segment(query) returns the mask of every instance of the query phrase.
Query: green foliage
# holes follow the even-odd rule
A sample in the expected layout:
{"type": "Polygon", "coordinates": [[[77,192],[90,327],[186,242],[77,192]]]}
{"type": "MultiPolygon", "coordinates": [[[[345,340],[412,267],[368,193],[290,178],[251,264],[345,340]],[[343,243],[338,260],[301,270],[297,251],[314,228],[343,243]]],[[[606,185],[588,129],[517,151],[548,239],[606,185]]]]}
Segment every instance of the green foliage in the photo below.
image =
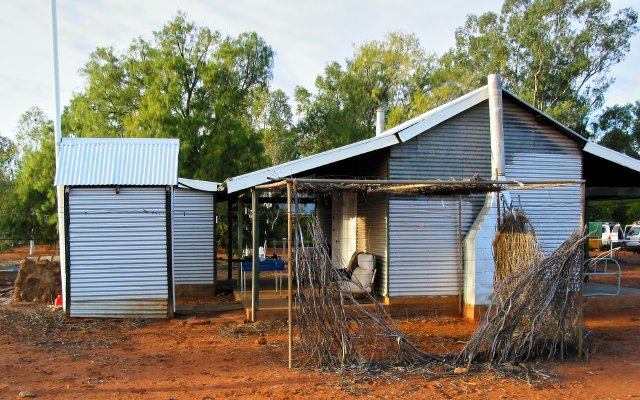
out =
{"type": "Polygon", "coordinates": [[[605,109],[595,122],[592,125],[593,136],[598,139],[600,144],[635,158],[640,158],[640,100],[634,103],[630,103],[623,105],[618,105],[605,109]]]}
{"type": "Polygon", "coordinates": [[[604,221],[619,222],[623,227],[636,221],[640,220],[640,201],[636,200],[607,200],[605,201],[593,201],[587,202],[586,213],[586,217],[588,221],[604,221]]]}
{"type": "Polygon", "coordinates": [[[293,129],[293,114],[286,95],[282,90],[276,90],[272,92],[264,91],[255,103],[257,127],[262,137],[262,143],[267,161],[271,165],[279,164],[299,157],[297,137],[293,129]]]}
{"type": "Polygon", "coordinates": [[[262,138],[252,117],[252,107],[268,88],[273,66],[273,51],[256,33],[243,33],[236,37],[223,37],[220,33],[187,21],[183,14],[179,14],[148,40],[136,39],[126,51],[118,52],[111,48],[98,48],[82,70],[87,80],[87,88],[73,98],[65,116],[66,133],[79,137],[166,137],[179,138],[181,142],[179,166],[181,176],[199,179],[220,180],[264,165],[262,138]]]}
{"type": "Polygon", "coordinates": [[[13,239],[22,240],[33,238],[50,242],[56,241],[57,236],[56,191],[53,185],[55,170],[55,154],[53,128],[53,122],[48,120],[42,111],[33,107],[21,116],[16,137],[20,146],[19,150],[21,154],[20,167],[7,190],[2,196],[3,204],[3,211],[0,217],[0,232],[13,239]]]}
{"type": "Polygon", "coordinates": [[[8,138],[0,136],[0,196],[4,197],[8,191],[12,186],[16,171],[18,167],[17,163],[19,150],[15,143],[8,138]]]}
{"type": "Polygon", "coordinates": [[[485,83],[487,74],[501,72],[506,87],[535,107],[550,115],[579,132],[584,132],[588,117],[602,105],[605,92],[613,80],[608,74],[610,67],[623,59],[630,48],[629,40],[637,31],[637,12],[627,7],[611,15],[611,6],[607,0],[506,0],[499,15],[491,12],[478,16],[469,16],[464,26],[456,31],[456,46],[440,59],[440,67],[432,78],[432,85],[440,88],[430,95],[438,99],[454,98],[485,83]]]}
{"type": "Polygon", "coordinates": [[[299,86],[295,92],[295,98],[299,120],[296,126],[296,132],[299,138],[300,153],[306,155],[354,142],[375,135],[375,110],[384,105],[389,111],[389,127],[405,119],[411,106],[411,98],[416,91],[421,90],[432,63],[432,58],[426,55],[415,35],[399,33],[390,33],[381,41],[370,41],[356,48],[352,58],[347,59],[344,67],[336,62],[330,63],[316,80],[316,93],[314,94],[299,86]]]}

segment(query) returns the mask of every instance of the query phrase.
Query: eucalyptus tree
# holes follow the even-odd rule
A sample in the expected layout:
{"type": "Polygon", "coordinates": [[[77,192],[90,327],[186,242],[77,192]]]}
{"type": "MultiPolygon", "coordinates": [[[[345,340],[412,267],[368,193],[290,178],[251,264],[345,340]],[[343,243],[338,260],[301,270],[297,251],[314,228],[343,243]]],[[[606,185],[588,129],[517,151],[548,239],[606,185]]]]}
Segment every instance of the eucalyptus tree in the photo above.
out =
{"type": "Polygon", "coordinates": [[[466,23],[456,31],[456,46],[440,58],[440,65],[431,78],[431,85],[438,89],[423,94],[421,101],[427,104],[434,99],[440,100],[453,98],[472,88],[484,85],[488,73],[501,73],[507,88],[537,108],[580,132],[585,133],[589,119],[603,104],[605,92],[614,80],[609,74],[610,67],[622,61],[630,49],[630,38],[638,31],[636,10],[625,8],[612,13],[610,3],[606,0],[505,0],[500,13],[488,12],[478,16],[472,15],[468,17],[466,23]]]}
{"type": "Polygon", "coordinates": [[[181,142],[179,166],[181,175],[201,179],[222,179],[264,165],[262,139],[251,111],[255,103],[269,88],[273,65],[273,50],[255,32],[243,33],[237,36],[224,36],[217,31],[189,22],[183,14],[179,14],[148,40],[137,38],[124,52],[108,47],[95,49],[82,71],[86,79],[86,87],[73,98],[65,113],[65,133],[80,137],[142,137],[179,138],[181,142]]]}

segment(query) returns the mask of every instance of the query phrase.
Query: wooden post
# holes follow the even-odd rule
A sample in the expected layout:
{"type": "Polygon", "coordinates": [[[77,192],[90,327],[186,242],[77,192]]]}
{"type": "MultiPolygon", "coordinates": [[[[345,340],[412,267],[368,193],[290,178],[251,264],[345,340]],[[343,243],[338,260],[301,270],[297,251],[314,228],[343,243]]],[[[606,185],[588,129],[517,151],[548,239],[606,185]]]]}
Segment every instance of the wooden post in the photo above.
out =
{"type": "MultiPolygon", "coordinates": [[[[577,297],[578,319],[577,335],[578,345],[577,354],[580,359],[583,355],[584,316],[583,297],[584,273],[583,263],[579,265],[580,271],[580,276],[578,298],[577,297]]],[[[586,221],[585,213],[586,209],[585,188],[585,184],[581,183],[581,205],[582,209],[581,218],[581,227],[584,231],[586,221]]],[[[588,238],[587,238],[586,254],[587,259],[589,255],[588,238]]]]}
{"type": "Polygon", "coordinates": [[[252,290],[251,321],[254,322],[257,320],[257,316],[259,299],[259,251],[258,253],[259,244],[258,198],[258,192],[256,189],[252,189],[251,194],[252,192],[252,290]]]}
{"type": "Polygon", "coordinates": [[[287,292],[288,308],[288,363],[289,369],[293,369],[293,321],[292,298],[293,294],[292,285],[292,271],[294,267],[292,256],[292,246],[293,226],[292,203],[291,197],[292,191],[291,183],[287,181],[287,214],[288,218],[287,243],[287,257],[288,267],[287,276],[288,288],[287,292]]]}
{"type": "MultiPolygon", "coordinates": [[[[238,257],[242,258],[244,242],[244,236],[243,232],[244,226],[243,220],[244,214],[244,205],[242,197],[238,197],[236,204],[236,212],[237,243],[237,251],[238,257]]],[[[241,284],[241,279],[244,279],[244,276],[240,276],[243,274],[241,266],[239,262],[237,272],[238,280],[237,285],[239,289],[241,284]]]]}
{"type": "Polygon", "coordinates": [[[462,209],[461,198],[462,197],[458,196],[458,212],[457,229],[458,245],[459,267],[458,275],[459,275],[459,289],[458,302],[460,316],[464,314],[463,304],[464,280],[464,255],[463,248],[462,225],[462,209]]]}
{"type": "MultiPolygon", "coordinates": [[[[232,211],[233,205],[232,200],[230,197],[227,201],[227,228],[228,226],[227,233],[227,261],[228,279],[232,279],[230,275],[232,270],[233,249],[232,244],[232,211]]],[[[240,276],[238,274],[238,285],[240,281],[240,276]]]]}
{"type": "Polygon", "coordinates": [[[239,197],[237,201],[237,241],[238,239],[237,246],[237,254],[240,255],[242,254],[244,245],[245,245],[244,240],[244,234],[243,230],[244,226],[243,220],[244,216],[244,205],[243,198],[239,197]]]}

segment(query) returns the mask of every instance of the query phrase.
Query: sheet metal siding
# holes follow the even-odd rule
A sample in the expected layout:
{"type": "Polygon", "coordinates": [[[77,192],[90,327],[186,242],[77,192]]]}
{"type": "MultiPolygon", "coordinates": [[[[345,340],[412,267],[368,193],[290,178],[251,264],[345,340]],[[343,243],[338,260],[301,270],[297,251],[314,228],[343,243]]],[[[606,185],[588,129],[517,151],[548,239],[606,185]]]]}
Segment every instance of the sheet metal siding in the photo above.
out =
{"type": "Polygon", "coordinates": [[[460,179],[469,178],[478,172],[485,179],[490,179],[490,136],[488,114],[488,102],[484,101],[478,105],[440,124],[404,143],[394,146],[390,150],[389,173],[389,179],[448,179],[452,178],[460,179]]]}
{"type": "Polygon", "coordinates": [[[357,250],[371,253],[375,255],[376,273],[374,281],[374,286],[378,295],[387,295],[387,236],[388,195],[384,194],[358,195],[357,218],[357,250]]]}
{"type": "MultiPolygon", "coordinates": [[[[462,264],[458,232],[459,198],[416,197],[410,198],[390,198],[389,212],[389,296],[457,295],[460,293],[461,277],[460,269],[462,264]]],[[[462,197],[461,208],[461,219],[463,236],[469,230],[475,218],[474,206],[462,197]]]]}
{"type": "Polygon", "coordinates": [[[214,204],[213,195],[209,193],[190,190],[179,189],[175,191],[174,216],[174,284],[213,284],[214,242],[214,204]]]}
{"type": "Polygon", "coordinates": [[[139,185],[177,185],[177,176],[179,141],[174,139],[64,139],[61,144],[59,166],[56,173],[56,185],[74,186],[139,185]]]}
{"type": "MultiPolygon", "coordinates": [[[[503,105],[504,116],[506,166],[506,177],[520,180],[543,179],[582,179],[582,155],[575,142],[571,140],[551,126],[538,124],[533,115],[510,101],[505,101],[503,105]]],[[[511,191],[511,197],[514,204],[523,208],[525,213],[532,223],[545,253],[553,252],[574,230],[579,229],[582,211],[580,185],[571,186],[519,191],[511,191]]]]}
{"type": "Polygon", "coordinates": [[[164,187],[122,187],[118,195],[113,187],[71,188],[69,193],[70,283],[71,294],[70,313],[71,317],[166,317],[168,293],[167,261],[166,200],[164,187]]]}
{"type": "MultiPolygon", "coordinates": [[[[389,296],[430,295],[455,295],[459,294],[461,261],[458,239],[458,198],[435,197],[423,198],[392,196],[389,205],[389,296]]],[[[394,146],[390,150],[389,179],[467,179],[478,173],[485,179],[490,178],[490,136],[487,100],[457,115],[404,143],[394,146]]],[[[462,234],[466,235],[484,203],[485,195],[475,195],[462,197],[462,234]]]]}

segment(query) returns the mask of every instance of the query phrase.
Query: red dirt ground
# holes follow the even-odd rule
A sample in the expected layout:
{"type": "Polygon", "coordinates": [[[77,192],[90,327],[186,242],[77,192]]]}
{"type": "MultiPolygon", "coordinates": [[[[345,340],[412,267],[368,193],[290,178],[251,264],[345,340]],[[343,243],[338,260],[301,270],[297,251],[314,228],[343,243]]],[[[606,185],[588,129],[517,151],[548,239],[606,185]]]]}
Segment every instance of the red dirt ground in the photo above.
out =
{"type": "MultiPolygon", "coordinates": [[[[18,264],[20,260],[24,259],[25,257],[29,256],[29,246],[18,246],[20,247],[15,247],[5,253],[0,253],[0,267],[13,264],[18,264]]],[[[56,247],[49,245],[36,245],[35,252],[34,256],[43,256],[58,255],[58,250],[56,247]]]]}
{"type": "MultiPolygon", "coordinates": [[[[33,391],[40,397],[50,399],[84,398],[101,399],[176,399],[260,398],[281,399],[308,398],[399,398],[416,399],[461,397],[473,399],[493,398],[540,399],[572,398],[603,399],[640,397],[640,313],[636,310],[588,316],[587,325],[599,336],[596,352],[587,360],[539,363],[534,367],[550,375],[548,380],[531,385],[525,382],[488,373],[453,376],[435,379],[401,372],[376,376],[352,374],[333,374],[314,371],[288,370],[286,366],[286,335],[284,323],[243,324],[241,312],[218,315],[213,317],[150,322],[132,321],[76,321],[61,328],[55,323],[44,323],[48,310],[33,311],[33,306],[12,306],[1,309],[0,346],[0,398],[14,398],[23,390],[33,391]],[[262,333],[267,338],[266,346],[254,343],[262,333]]],[[[460,319],[428,320],[413,319],[399,322],[407,334],[430,351],[446,351],[461,347],[460,343],[473,331],[474,324],[460,319]]]]}
{"type": "MultiPolygon", "coordinates": [[[[490,372],[436,378],[396,371],[379,375],[322,373],[318,371],[287,370],[286,324],[282,321],[245,324],[241,311],[203,317],[155,321],[121,320],[64,320],[59,311],[52,311],[43,306],[25,305],[0,306],[0,399],[15,399],[21,391],[31,391],[45,399],[226,399],[230,398],[311,399],[387,398],[418,399],[462,398],[475,399],[624,399],[640,397],[640,309],[601,312],[587,315],[587,328],[592,329],[597,345],[588,359],[538,363],[532,367],[547,374],[548,378],[532,384],[490,372]],[[260,336],[266,337],[266,345],[255,344],[260,336]]],[[[397,321],[404,332],[424,350],[442,354],[460,349],[475,328],[475,323],[457,318],[435,319],[412,318],[397,321]]]]}

